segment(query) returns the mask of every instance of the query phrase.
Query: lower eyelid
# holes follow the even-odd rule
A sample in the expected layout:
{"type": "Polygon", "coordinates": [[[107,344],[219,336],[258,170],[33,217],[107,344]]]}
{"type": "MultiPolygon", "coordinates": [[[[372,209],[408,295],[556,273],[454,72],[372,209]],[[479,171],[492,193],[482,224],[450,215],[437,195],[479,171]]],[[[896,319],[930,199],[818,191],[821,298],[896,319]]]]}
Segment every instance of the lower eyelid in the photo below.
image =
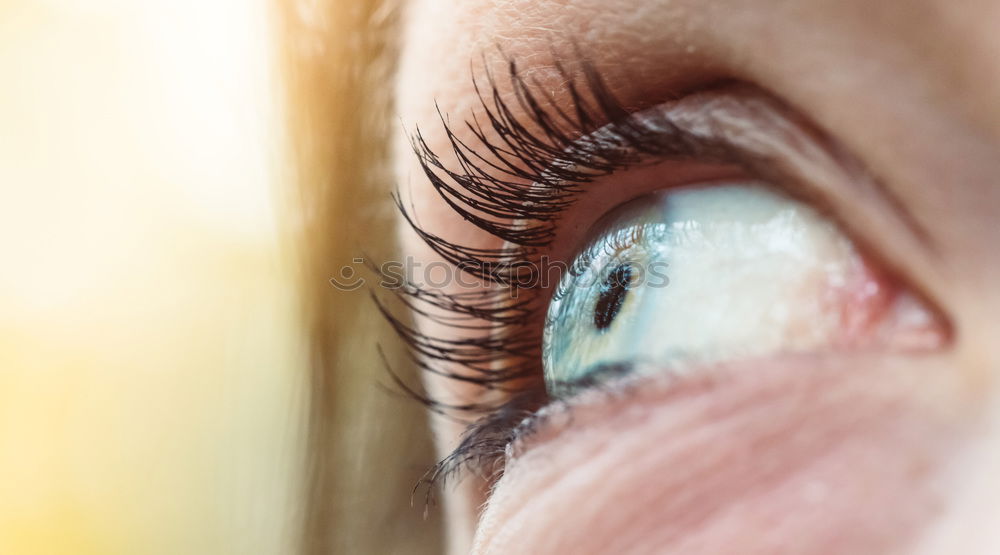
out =
{"type": "Polygon", "coordinates": [[[630,418],[643,418],[642,413],[652,407],[683,402],[718,417],[739,412],[744,407],[766,397],[789,396],[799,398],[809,392],[821,392],[845,401],[850,398],[834,392],[848,390],[877,397],[907,397],[916,390],[912,400],[932,413],[951,410],[953,399],[975,395],[953,375],[929,370],[949,365],[953,359],[946,353],[850,353],[826,351],[815,353],[794,353],[699,365],[684,372],[676,372],[665,366],[643,363],[649,371],[632,374],[578,392],[573,396],[555,401],[532,416],[510,449],[510,456],[515,459],[537,445],[550,441],[570,428],[585,433],[589,426],[600,424],[612,410],[632,413],[630,418]],[[882,369],[867,377],[860,369],[882,369]],[[926,376],[926,381],[913,380],[914,375],[926,376]]]}
{"type": "MultiPolygon", "coordinates": [[[[521,542],[565,551],[584,529],[600,528],[600,518],[613,518],[604,511],[639,511],[615,530],[623,534],[642,521],[670,531],[670,541],[680,541],[684,527],[695,532],[716,515],[725,515],[728,508],[742,507],[744,521],[755,518],[756,510],[740,505],[766,490],[769,498],[783,498],[785,513],[802,502],[801,510],[819,510],[827,516],[817,522],[833,523],[840,496],[877,503],[879,499],[899,499],[882,494],[886,487],[897,495],[933,495],[933,469],[944,468],[959,441],[965,416],[956,414],[949,407],[960,406],[968,393],[958,386],[945,357],[914,360],[903,357],[836,356],[832,357],[789,357],[745,362],[713,368],[676,381],[648,378],[625,393],[591,395],[573,402],[514,447],[507,474],[498,482],[482,520],[481,548],[491,544],[505,533],[516,533],[521,542]],[[829,504],[811,505],[808,497],[786,489],[794,484],[826,484],[829,504]],[[560,535],[546,539],[536,536],[546,528],[537,524],[550,514],[562,514],[560,535]],[[841,491],[861,483],[867,493],[841,491]],[[585,498],[590,509],[571,510],[585,498]],[[928,377],[926,381],[913,379],[913,373],[928,377]]],[[[868,512],[881,518],[902,513],[864,505],[838,515],[846,517],[868,512]]],[[[652,538],[666,545],[666,538],[654,533],[652,538]]]]}

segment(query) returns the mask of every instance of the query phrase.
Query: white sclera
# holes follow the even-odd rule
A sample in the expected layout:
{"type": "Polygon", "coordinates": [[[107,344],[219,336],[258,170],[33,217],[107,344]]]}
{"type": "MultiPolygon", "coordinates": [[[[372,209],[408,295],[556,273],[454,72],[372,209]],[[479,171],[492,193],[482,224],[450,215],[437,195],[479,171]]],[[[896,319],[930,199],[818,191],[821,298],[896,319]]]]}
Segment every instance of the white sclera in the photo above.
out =
{"type": "Polygon", "coordinates": [[[545,378],[550,388],[592,375],[595,368],[624,364],[640,369],[661,368],[682,371],[693,364],[703,364],[778,353],[807,351],[835,345],[845,334],[844,298],[859,299],[848,310],[868,311],[865,302],[878,303],[880,283],[867,274],[863,259],[837,226],[804,204],[756,184],[715,184],[665,191],[637,199],[619,207],[603,218],[576,263],[579,271],[565,274],[549,309],[544,335],[545,378]],[[602,330],[595,325],[594,312],[606,276],[625,261],[631,263],[635,280],[612,323],[602,330]]]}

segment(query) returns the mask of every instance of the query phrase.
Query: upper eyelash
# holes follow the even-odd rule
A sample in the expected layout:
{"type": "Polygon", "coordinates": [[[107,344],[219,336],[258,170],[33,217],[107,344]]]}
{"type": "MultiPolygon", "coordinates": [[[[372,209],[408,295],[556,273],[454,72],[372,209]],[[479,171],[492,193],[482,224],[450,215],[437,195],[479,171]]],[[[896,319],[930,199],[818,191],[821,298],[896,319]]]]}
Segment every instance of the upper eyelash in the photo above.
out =
{"type": "Polygon", "coordinates": [[[388,368],[398,386],[434,411],[469,423],[458,447],[429,471],[423,483],[443,482],[462,469],[491,469],[490,474],[500,474],[506,446],[522,432],[531,429],[532,416],[549,401],[541,380],[540,331],[531,324],[540,321],[538,299],[520,297],[517,292],[537,282],[533,262],[551,244],[559,215],[574,202],[587,182],[651,159],[723,158],[720,149],[700,138],[696,139],[666,120],[651,124],[629,120],[630,113],[611,93],[594,67],[583,61],[575,74],[558,62],[555,67],[564,82],[569,106],[563,107],[537,83],[521,74],[515,61],[508,58],[506,66],[515,105],[506,103],[493,73],[486,71],[487,93],[473,74],[473,83],[483,115],[463,122],[463,128],[473,136],[474,143],[462,139],[439,107],[439,120],[458,169],[450,169],[430,147],[419,128],[411,135],[411,145],[427,179],[442,200],[467,221],[506,244],[496,249],[475,248],[437,235],[421,226],[397,193],[392,196],[403,219],[431,249],[456,268],[483,281],[484,290],[450,294],[405,283],[394,292],[410,311],[447,328],[476,333],[459,339],[431,336],[407,324],[374,295],[378,308],[409,349],[413,362],[423,371],[509,394],[504,402],[451,404],[436,400],[413,389],[388,368]]]}
{"type": "Polygon", "coordinates": [[[477,249],[449,241],[419,226],[397,195],[396,203],[405,220],[434,251],[461,270],[485,282],[511,288],[535,277],[522,273],[529,261],[552,242],[556,222],[563,211],[572,204],[586,183],[652,157],[686,157],[705,150],[705,144],[664,120],[653,126],[627,120],[630,112],[615,98],[593,66],[582,62],[578,74],[571,74],[561,63],[554,66],[564,81],[570,108],[562,108],[535,80],[529,81],[519,72],[515,61],[508,59],[507,68],[517,110],[504,101],[492,72],[485,73],[490,93],[486,96],[473,72],[473,83],[483,116],[473,116],[462,125],[475,138],[475,146],[461,139],[445,115],[438,110],[441,125],[460,170],[450,170],[427,144],[419,128],[412,137],[412,146],[425,175],[439,197],[466,221],[508,244],[498,249],[477,249]],[[484,119],[492,131],[493,139],[483,128],[484,119]],[[600,128],[604,132],[599,136],[590,135],[600,128]]]}

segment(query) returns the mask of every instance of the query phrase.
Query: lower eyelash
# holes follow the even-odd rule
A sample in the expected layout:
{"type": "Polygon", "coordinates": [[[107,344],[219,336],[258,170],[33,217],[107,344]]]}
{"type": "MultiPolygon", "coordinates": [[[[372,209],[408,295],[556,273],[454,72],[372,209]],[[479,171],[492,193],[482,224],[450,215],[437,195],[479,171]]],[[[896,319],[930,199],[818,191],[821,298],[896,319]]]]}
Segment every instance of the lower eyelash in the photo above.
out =
{"type": "Polygon", "coordinates": [[[414,487],[414,494],[420,487],[425,487],[425,503],[431,504],[436,487],[443,486],[451,479],[457,477],[464,471],[472,471],[492,483],[502,475],[509,446],[518,440],[527,437],[541,422],[539,408],[548,404],[543,388],[519,392],[471,423],[463,434],[457,447],[446,457],[434,465],[414,487]]]}

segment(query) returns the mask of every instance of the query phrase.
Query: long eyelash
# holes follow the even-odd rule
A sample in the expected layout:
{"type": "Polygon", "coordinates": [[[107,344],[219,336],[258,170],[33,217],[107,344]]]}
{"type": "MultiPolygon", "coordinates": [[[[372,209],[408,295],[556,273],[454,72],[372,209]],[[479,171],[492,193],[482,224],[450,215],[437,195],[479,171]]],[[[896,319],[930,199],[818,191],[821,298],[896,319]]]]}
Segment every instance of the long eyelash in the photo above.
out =
{"type": "Polygon", "coordinates": [[[458,446],[447,456],[431,468],[414,488],[414,493],[422,486],[426,486],[425,504],[432,503],[435,486],[442,486],[462,470],[470,470],[490,481],[497,479],[504,471],[502,462],[509,446],[518,438],[528,435],[538,423],[536,410],[547,402],[544,390],[524,390],[515,395],[471,424],[463,435],[458,446]]]}
{"type": "Polygon", "coordinates": [[[628,121],[629,112],[616,100],[592,65],[584,63],[576,76],[559,63],[555,67],[565,83],[570,110],[563,109],[537,82],[523,77],[513,60],[508,60],[509,84],[516,105],[510,106],[502,97],[494,74],[486,72],[488,95],[474,76],[473,82],[483,116],[474,116],[462,126],[476,141],[472,145],[461,139],[445,115],[437,111],[458,169],[449,169],[427,144],[418,128],[411,141],[426,178],[440,197],[465,220],[507,244],[499,249],[481,249],[457,244],[421,228],[397,196],[396,203],[405,220],[434,251],[461,270],[487,283],[515,288],[538,278],[529,262],[551,242],[557,217],[573,202],[586,183],[647,158],[668,153],[674,157],[693,154],[698,148],[687,135],[665,120],[653,126],[628,121]],[[589,135],[609,122],[601,136],[589,135]]]}
{"type": "Polygon", "coordinates": [[[537,258],[552,241],[557,219],[583,189],[583,184],[653,157],[679,159],[705,153],[705,147],[667,121],[637,123],[610,92],[594,67],[584,62],[575,74],[559,63],[555,68],[564,82],[569,106],[563,107],[537,82],[524,77],[513,60],[506,60],[512,102],[505,101],[494,74],[485,72],[485,87],[472,74],[481,112],[460,126],[473,137],[464,141],[445,115],[437,110],[456,168],[450,169],[427,143],[418,128],[410,140],[426,178],[443,201],[468,222],[505,243],[500,249],[478,248],[448,240],[422,227],[398,194],[392,197],[404,220],[432,250],[461,271],[482,281],[483,290],[451,294],[403,282],[394,292],[410,313],[456,331],[456,338],[429,336],[398,317],[376,296],[375,304],[410,351],[412,361],[423,371],[506,393],[506,401],[449,405],[418,392],[389,370],[397,385],[433,411],[469,424],[458,448],[429,471],[424,482],[432,486],[465,469],[500,474],[506,446],[529,427],[530,416],[549,401],[541,384],[540,349],[539,306],[533,295],[523,300],[517,293],[539,283],[537,258]]]}

